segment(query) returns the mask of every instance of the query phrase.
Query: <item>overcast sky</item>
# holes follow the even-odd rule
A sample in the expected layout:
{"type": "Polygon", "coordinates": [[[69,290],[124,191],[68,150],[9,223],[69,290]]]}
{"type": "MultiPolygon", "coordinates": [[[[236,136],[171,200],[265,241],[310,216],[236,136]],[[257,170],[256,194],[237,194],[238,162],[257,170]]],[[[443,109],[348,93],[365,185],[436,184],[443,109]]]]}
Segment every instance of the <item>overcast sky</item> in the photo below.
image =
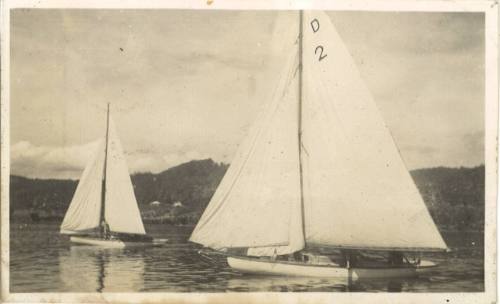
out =
{"type": "MultiPolygon", "coordinates": [[[[111,102],[112,114],[127,157],[131,172],[158,172],[192,159],[212,158],[217,161],[229,162],[258,112],[271,95],[287,55],[284,30],[297,25],[297,12],[278,12],[146,10],[23,10],[12,11],[11,19],[11,173],[34,177],[78,178],[95,145],[95,141],[105,133],[105,103],[111,102]]],[[[479,13],[379,13],[333,12],[329,15],[357,63],[361,73],[374,97],[409,169],[440,166],[473,166],[483,163],[484,111],[484,15],[479,13]]]]}

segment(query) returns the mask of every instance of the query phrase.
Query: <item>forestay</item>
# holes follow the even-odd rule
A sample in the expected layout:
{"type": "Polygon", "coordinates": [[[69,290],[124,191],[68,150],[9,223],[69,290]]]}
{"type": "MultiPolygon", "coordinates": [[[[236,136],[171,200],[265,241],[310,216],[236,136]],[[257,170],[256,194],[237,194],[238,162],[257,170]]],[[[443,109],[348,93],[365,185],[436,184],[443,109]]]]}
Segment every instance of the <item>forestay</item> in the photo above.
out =
{"type": "Polygon", "coordinates": [[[423,250],[446,249],[445,245],[409,173],[370,93],[362,80],[355,63],[327,15],[322,12],[305,12],[304,27],[304,58],[303,146],[305,150],[303,163],[306,239],[308,245],[362,248],[379,248],[409,250],[423,250]]]}
{"type": "Polygon", "coordinates": [[[70,234],[87,231],[95,228],[99,226],[99,222],[101,206],[101,197],[103,173],[104,161],[104,140],[99,143],[94,157],[90,160],[85,168],[78,185],[60,228],[61,233],[70,234]]]}
{"type": "Polygon", "coordinates": [[[106,176],[105,209],[105,219],[109,226],[111,231],[115,232],[137,234],[145,234],[145,231],[131,181],[122,147],[116,132],[113,120],[110,117],[109,122],[108,149],[106,176]]]}

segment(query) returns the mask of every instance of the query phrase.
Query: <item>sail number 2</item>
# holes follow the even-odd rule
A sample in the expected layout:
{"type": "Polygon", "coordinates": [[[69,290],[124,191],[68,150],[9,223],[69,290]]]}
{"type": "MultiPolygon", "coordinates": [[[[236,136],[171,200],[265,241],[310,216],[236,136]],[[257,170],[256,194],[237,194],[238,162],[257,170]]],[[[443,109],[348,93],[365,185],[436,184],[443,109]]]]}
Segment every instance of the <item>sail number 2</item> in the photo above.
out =
{"type": "MultiPolygon", "coordinates": [[[[324,47],[321,45],[317,45],[314,52],[317,56],[319,52],[318,62],[319,61],[320,61],[327,57],[327,55],[328,54],[324,53],[324,47]]],[[[318,32],[320,28],[320,24],[318,20],[317,19],[313,19],[310,23],[312,29],[314,34],[315,33],[318,32]]]]}

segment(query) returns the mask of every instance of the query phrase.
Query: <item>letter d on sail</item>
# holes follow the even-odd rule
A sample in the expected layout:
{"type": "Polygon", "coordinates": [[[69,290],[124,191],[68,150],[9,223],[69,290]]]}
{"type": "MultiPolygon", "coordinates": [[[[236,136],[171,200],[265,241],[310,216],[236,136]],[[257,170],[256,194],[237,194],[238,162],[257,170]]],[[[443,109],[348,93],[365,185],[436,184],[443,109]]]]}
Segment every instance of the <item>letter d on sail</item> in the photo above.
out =
{"type": "Polygon", "coordinates": [[[314,33],[315,33],[319,30],[320,26],[319,21],[317,19],[313,19],[310,23],[311,25],[311,27],[314,33]]]}

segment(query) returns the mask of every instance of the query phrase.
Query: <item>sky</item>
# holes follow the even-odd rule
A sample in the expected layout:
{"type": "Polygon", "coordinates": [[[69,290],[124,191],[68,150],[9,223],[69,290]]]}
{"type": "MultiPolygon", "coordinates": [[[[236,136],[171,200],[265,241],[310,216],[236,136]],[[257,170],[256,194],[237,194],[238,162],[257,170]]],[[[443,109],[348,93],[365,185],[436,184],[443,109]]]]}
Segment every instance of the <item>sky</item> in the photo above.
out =
{"type": "MultiPolygon", "coordinates": [[[[297,27],[297,12],[273,11],[108,10],[19,9],[11,12],[11,130],[11,173],[30,177],[47,178],[78,178],[96,147],[96,141],[105,134],[105,108],[108,101],[127,159],[130,172],[159,172],[190,160],[211,158],[216,161],[229,163],[260,110],[270,99],[287,56],[287,32],[297,27]]],[[[328,12],[330,17],[358,66],[360,73],[372,94],[408,168],[476,166],[484,162],[484,14],[478,13],[328,12]]]]}

